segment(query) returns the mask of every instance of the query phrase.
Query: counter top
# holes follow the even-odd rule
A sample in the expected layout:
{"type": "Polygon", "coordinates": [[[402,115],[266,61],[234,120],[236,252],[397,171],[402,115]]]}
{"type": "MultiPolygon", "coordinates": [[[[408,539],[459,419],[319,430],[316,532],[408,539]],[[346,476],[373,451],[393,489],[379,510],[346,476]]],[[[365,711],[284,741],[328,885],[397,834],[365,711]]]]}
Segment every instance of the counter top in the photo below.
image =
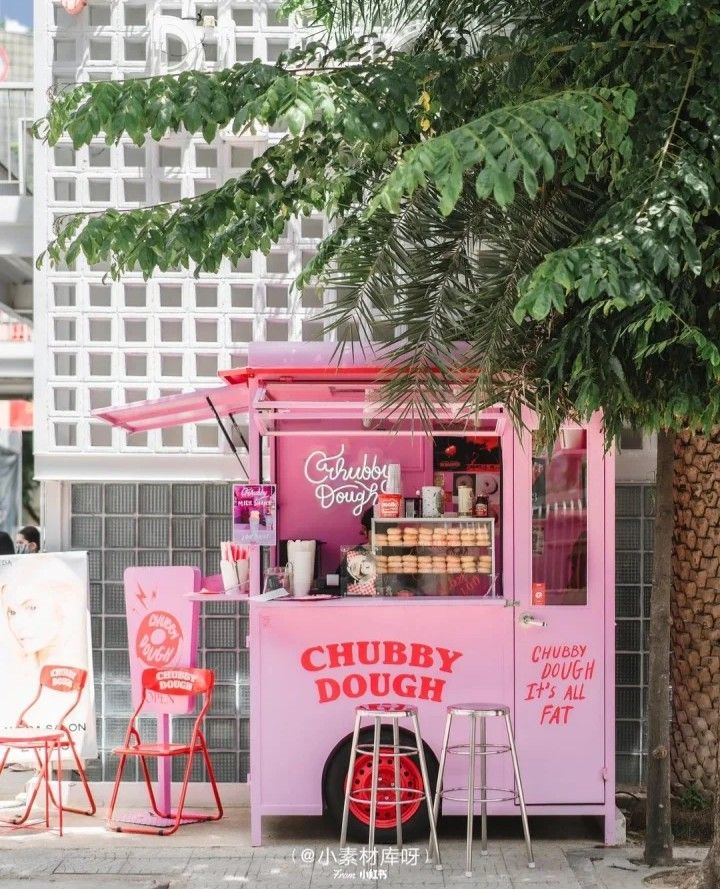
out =
{"type": "Polygon", "coordinates": [[[407,597],[373,596],[364,597],[360,596],[324,598],[313,601],[314,597],[310,596],[297,599],[290,597],[268,599],[261,596],[249,597],[250,603],[254,606],[267,606],[276,607],[280,605],[293,608],[312,607],[328,607],[332,608],[360,606],[381,607],[396,605],[404,606],[408,604],[426,606],[442,604],[452,606],[472,604],[483,607],[509,607],[507,599],[501,597],[421,596],[407,597]]]}

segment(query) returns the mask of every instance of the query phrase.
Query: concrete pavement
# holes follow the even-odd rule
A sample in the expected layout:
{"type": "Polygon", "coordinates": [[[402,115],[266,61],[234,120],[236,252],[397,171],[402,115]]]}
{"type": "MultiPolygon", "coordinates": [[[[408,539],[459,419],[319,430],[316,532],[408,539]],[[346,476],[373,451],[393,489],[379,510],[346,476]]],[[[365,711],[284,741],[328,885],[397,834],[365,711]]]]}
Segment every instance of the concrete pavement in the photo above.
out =
{"type": "MultiPolygon", "coordinates": [[[[438,873],[427,860],[425,844],[411,844],[401,852],[391,847],[379,847],[374,860],[360,846],[341,851],[333,831],[318,818],[268,818],[264,847],[256,849],[249,846],[249,810],[232,808],[221,822],[186,827],[170,838],[143,837],[105,832],[102,817],[67,816],[65,837],[39,826],[26,829],[0,828],[0,889],[97,889],[116,886],[131,889],[230,889],[254,886],[268,889],[338,889],[349,884],[367,889],[480,886],[490,889],[531,889],[552,886],[562,889],[645,889],[642,879],[655,872],[641,864],[641,848],[632,844],[616,849],[602,848],[599,827],[588,819],[531,819],[537,867],[528,870],[518,819],[492,819],[488,857],[481,857],[476,843],[473,878],[465,877],[464,820],[447,818],[440,835],[444,869],[438,873]]],[[[705,849],[695,848],[678,851],[680,857],[701,859],[705,849]]]]}

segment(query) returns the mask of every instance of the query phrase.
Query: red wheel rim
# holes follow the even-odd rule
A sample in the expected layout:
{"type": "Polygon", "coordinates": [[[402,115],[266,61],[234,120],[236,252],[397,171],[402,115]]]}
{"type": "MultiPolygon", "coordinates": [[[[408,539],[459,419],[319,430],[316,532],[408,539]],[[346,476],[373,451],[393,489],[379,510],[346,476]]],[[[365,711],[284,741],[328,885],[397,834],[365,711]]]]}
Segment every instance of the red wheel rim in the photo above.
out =
{"type": "MultiPolygon", "coordinates": [[[[380,748],[376,821],[376,829],[391,829],[396,827],[396,816],[395,793],[383,791],[384,787],[394,786],[394,759],[391,755],[392,748],[380,748]]],[[[350,801],[349,810],[363,824],[370,825],[370,803],[372,772],[372,757],[366,753],[356,758],[351,791],[352,795],[367,798],[367,802],[350,801]]],[[[401,756],[399,760],[400,776],[400,787],[409,790],[422,790],[421,772],[413,759],[407,756],[401,756]]],[[[403,803],[401,810],[402,823],[406,823],[414,817],[424,800],[415,793],[404,793],[399,797],[403,803]]]]}

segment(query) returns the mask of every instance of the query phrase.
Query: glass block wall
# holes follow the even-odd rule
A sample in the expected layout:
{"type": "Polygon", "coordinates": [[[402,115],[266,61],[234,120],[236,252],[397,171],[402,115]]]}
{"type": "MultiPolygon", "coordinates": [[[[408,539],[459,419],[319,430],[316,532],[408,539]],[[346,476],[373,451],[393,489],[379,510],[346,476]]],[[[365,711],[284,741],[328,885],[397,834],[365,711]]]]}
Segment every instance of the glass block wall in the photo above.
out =
{"type": "MultiPolygon", "coordinates": [[[[219,543],[231,537],[229,484],[176,483],[76,483],[71,486],[71,547],[89,551],[91,612],[98,743],[101,753],[100,760],[89,764],[93,779],[113,781],[118,760],[109,751],[122,742],[131,708],[127,630],[124,605],[123,571],[131,565],[196,565],[206,574],[219,574],[219,543]]],[[[247,779],[249,739],[249,703],[247,635],[247,606],[242,603],[210,603],[202,608],[199,664],[215,670],[216,680],[211,717],[206,720],[205,731],[218,781],[243,782],[247,779]]],[[[188,739],[193,718],[173,718],[173,738],[179,740],[188,739]]],[[[198,764],[192,780],[204,781],[204,769],[198,764]]],[[[132,762],[126,776],[128,780],[138,780],[132,762]]],[[[182,770],[185,761],[177,760],[173,767],[182,770]]],[[[148,720],[144,730],[151,730],[155,721],[148,720]]]]}
{"type": "Polygon", "coordinates": [[[655,504],[654,486],[647,484],[619,484],[616,488],[616,756],[617,783],[640,785],[645,781],[645,765],[644,758],[647,748],[646,723],[649,620],[655,504]]]}

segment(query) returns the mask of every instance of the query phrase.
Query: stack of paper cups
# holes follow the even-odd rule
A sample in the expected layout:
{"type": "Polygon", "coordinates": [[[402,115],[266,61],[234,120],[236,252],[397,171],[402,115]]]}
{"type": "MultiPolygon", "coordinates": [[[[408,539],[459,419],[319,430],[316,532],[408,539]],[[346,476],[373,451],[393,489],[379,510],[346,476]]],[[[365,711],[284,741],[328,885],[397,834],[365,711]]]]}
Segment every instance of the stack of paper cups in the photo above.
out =
{"type": "Polygon", "coordinates": [[[288,540],[288,561],[292,567],[292,591],[294,597],[306,597],[311,589],[314,571],[316,540],[288,540]]]}
{"type": "Polygon", "coordinates": [[[401,464],[394,463],[388,464],[387,471],[387,481],[384,493],[391,494],[402,494],[401,479],[401,464]]]}

